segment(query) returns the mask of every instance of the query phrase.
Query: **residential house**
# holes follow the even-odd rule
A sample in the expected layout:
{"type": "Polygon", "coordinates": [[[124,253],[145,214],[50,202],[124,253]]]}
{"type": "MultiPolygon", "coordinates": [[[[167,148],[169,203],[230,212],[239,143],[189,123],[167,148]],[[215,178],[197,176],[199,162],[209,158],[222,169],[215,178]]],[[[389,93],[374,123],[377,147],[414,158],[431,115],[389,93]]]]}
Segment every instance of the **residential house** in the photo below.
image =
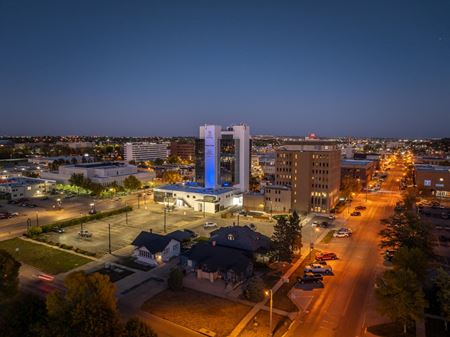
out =
{"type": "Polygon", "coordinates": [[[268,254],[271,248],[271,242],[270,238],[260,233],[253,230],[247,226],[231,226],[227,227],[222,227],[210,233],[210,241],[215,241],[217,246],[221,246],[240,250],[248,253],[253,257],[255,261],[261,262],[268,261],[268,254]]]}
{"type": "Polygon", "coordinates": [[[142,231],[135,239],[132,243],[135,247],[133,254],[136,258],[136,262],[154,266],[168,261],[172,258],[180,255],[180,241],[169,236],[165,236],[149,232],[142,231]]]}
{"type": "Polygon", "coordinates": [[[252,259],[245,251],[219,246],[213,241],[211,242],[202,242],[197,244],[185,255],[181,255],[181,263],[186,271],[195,273],[198,279],[206,279],[212,282],[218,279],[222,279],[228,283],[235,283],[244,281],[253,275],[253,264],[252,259]]]}

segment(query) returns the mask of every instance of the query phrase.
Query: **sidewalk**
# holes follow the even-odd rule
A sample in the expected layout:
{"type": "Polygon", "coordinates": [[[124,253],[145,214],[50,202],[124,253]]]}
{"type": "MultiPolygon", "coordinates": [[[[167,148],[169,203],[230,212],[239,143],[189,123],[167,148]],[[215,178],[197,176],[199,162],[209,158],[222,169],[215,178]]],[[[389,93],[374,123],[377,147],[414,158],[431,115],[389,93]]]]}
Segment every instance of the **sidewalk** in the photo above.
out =
{"type": "MultiPolygon", "coordinates": [[[[266,307],[266,303],[270,300],[267,298],[260,302],[253,306],[253,307],[236,326],[233,330],[228,337],[238,337],[240,333],[244,330],[247,325],[258,312],[266,307]]],[[[272,296],[278,291],[285,282],[284,280],[290,278],[290,277],[302,263],[309,253],[309,247],[304,246],[301,250],[301,256],[278,281],[272,288],[272,296]]],[[[321,240],[327,231],[324,231],[316,241],[321,240]]],[[[310,216],[309,215],[302,220],[302,225],[308,220],[310,216]]]]}

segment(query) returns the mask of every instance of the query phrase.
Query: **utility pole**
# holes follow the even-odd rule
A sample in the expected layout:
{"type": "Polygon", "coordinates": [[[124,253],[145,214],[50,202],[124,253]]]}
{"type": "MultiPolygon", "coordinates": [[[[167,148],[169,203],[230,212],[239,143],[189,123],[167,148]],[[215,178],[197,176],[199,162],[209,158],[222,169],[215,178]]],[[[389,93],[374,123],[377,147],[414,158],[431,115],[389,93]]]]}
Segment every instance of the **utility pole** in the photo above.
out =
{"type": "Polygon", "coordinates": [[[108,223],[108,235],[109,241],[108,239],[109,243],[109,254],[111,254],[111,225],[112,224],[108,223]]]}
{"type": "Polygon", "coordinates": [[[140,207],[140,194],[137,195],[138,203],[138,210],[140,207]]]}
{"type": "Polygon", "coordinates": [[[36,212],[36,225],[39,226],[39,219],[38,212],[36,212]]]}
{"type": "Polygon", "coordinates": [[[272,289],[268,289],[270,290],[266,290],[265,293],[268,296],[270,296],[270,317],[269,332],[269,336],[272,336],[272,324],[273,318],[272,320],[273,312],[273,293],[272,289]]]}
{"type": "Polygon", "coordinates": [[[164,233],[167,233],[166,226],[167,210],[167,206],[165,206],[164,209],[164,233]]]}

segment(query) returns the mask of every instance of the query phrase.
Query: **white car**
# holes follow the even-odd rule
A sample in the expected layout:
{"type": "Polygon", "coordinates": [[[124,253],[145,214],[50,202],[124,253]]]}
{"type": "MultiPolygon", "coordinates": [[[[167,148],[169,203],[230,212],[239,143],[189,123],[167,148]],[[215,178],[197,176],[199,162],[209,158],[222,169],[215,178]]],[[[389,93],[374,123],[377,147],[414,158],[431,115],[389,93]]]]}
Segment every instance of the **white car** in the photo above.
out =
{"type": "Polygon", "coordinates": [[[351,235],[351,233],[349,232],[342,232],[338,231],[333,234],[333,237],[338,238],[350,237],[351,235]]]}
{"type": "Polygon", "coordinates": [[[319,222],[317,221],[313,221],[311,226],[314,227],[318,227],[319,226],[319,222]]]}
{"type": "Polygon", "coordinates": [[[204,228],[213,228],[217,227],[217,224],[213,222],[207,222],[204,224],[204,228]]]}
{"type": "Polygon", "coordinates": [[[330,220],[331,220],[331,221],[336,219],[336,216],[335,215],[331,215],[327,218],[330,220]]]}
{"type": "Polygon", "coordinates": [[[307,265],[304,270],[305,273],[310,272],[314,273],[327,274],[329,275],[332,274],[332,270],[331,266],[327,265],[323,265],[315,263],[309,265],[307,265]]]}

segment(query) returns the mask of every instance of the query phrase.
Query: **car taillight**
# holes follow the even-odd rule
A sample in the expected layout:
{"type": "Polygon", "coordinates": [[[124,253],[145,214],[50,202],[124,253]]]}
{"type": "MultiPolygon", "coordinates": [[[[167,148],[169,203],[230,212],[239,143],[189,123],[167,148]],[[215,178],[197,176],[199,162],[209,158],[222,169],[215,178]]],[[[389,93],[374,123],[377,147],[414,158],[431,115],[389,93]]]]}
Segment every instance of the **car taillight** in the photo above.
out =
{"type": "Polygon", "coordinates": [[[45,281],[49,281],[50,282],[54,280],[54,276],[46,274],[40,274],[39,273],[38,278],[45,281]]]}

